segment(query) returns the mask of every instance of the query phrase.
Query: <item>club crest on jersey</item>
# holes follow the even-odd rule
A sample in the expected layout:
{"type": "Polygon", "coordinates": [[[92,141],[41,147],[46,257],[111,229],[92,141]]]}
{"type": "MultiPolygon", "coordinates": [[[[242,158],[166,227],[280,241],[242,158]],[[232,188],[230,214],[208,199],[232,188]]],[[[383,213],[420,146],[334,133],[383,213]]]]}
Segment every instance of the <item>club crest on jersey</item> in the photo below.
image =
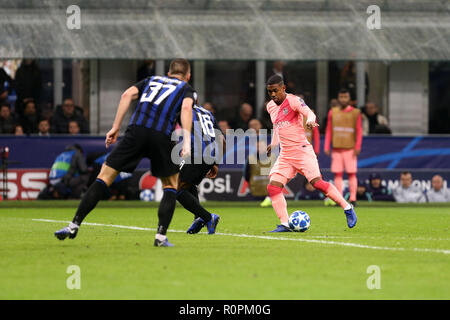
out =
{"type": "Polygon", "coordinates": [[[288,108],[286,107],[284,108],[283,109],[283,114],[286,115],[288,114],[288,108]]]}

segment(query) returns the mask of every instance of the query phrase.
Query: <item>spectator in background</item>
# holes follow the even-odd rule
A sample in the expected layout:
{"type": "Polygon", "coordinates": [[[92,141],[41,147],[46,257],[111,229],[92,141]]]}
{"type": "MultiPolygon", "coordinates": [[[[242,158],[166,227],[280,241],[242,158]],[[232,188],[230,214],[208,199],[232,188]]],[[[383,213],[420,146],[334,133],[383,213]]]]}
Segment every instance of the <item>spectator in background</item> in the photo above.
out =
{"type": "Polygon", "coordinates": [[[246,103],[242,103],[239,112],[238,120],[233,124],[233,128],[236,129],[243,129],[244,131],[248,129],[248,123],[251,118],[253,114],[253,108],[250,104],[246,103]]]}
{"type": "Polygon", "coordinates": [[[70,121],[68,125],[68,128],[69,134],[73,135],[77,135],[80,134],[80,128],[77,121],[70,121]]]}
{"type": "Polygon", "coordinates": [[[12,79],[5,70],[1,67],[0,68],[0,103],[6,103],[8,96],[10,87],[11,88],[13,81],[12,79]],[[7,86],[5,86],[5,81],[7,84],[7,86]]]}
{"type": "MultiPolygon", "coordinates": [[[[357,201],[363,200],[364,201],[372,201],[372,197],[370,193],[368,190],[366,183],[364,181],[359,179],[358,182],[357,192],[356,197],[357,201]]],[[[344,197],[347,201],[348,200],[350,196],[350,192],[347,192],[344,197]]]]}
{"type": "Polygon", "coordinates": [[[401,185],[394,190],[393,194],[396,201],[400,203],[406,203],[411,202],[415,203],[420,202],[425,202],[426,199],[424,194],[420,188],[412,185],[412,176],[410,172],[406,171],[401,173],[400,180],[401,185]]]}
{"type": "Polygon", "coordinates": [[[50,123],[48,119],[41,119],[38,125],[38,135],[41,136],[50,136],[50,123]]]}
{"type": "Polygon", "coordinates": [[[285,64],[283,61],[279,60],[278,61],[274,61],[272,65],[271,75],[278,75],[282,78],[285,83],[287,82],[286,75],[284,71],[284,68],[285,64]]]}
{"type": "Polygon", "coordinates": [[[13,134],[15,133],[15,129],[17,122],[15,115],[12,113],[9,105],[4,103],[0,107],[0,134],[13,134]]]}
{"type": "Polygon", "coordinates": [[[226,134],[226,130],[231,129],[231,128],[227,120],[220,120],[218,123],[219,126],[223,133],[226,134]]]}
{"type": "Polygon", "coordinates": [[[265,78],[268,78],[273,75],[277,75],[281,77],[286,86],[286,90],[291,93],[295,92],[295,84],[290,78],[285,68],[286,64],[285,62],[281,60],[277,60],[272,63],[272,69],[267,73],[267,77],[265,78]]]}
{"type": "Polygon", "coordinates": [[[314,188],[312,184],[305,179],[304,180],[304,185],[302,189],[295,195],[295,200],[324,200],[325,197],[323,193],[314,188]]]}
{"type": "Polygon", "coordinates": [[[206,102],[203,104],[203,108],[209,111],[214,115],[215,115],[216,111],[214,107],[211,102],[206,102]]]}
{"type": "Polygon", "coordinates": [[[262,130],[262,125],[261,121],[255,118],[252,118],[248,123],[248,128],[251,129],[255,130],[256,135],[258,135],[260,131],[261,128],[262,130]]]}
{"type": "Polygon", "coordinates": [[[378,113],[378,107],[375,103],[371,102],[367,102],[362,114],[363,135],[373,134],[378,133],[392,133],[388,126],[388,121],[385,117],[378,113]]]}
{"type": "Polygon", "coordinates": [[[19,122],[23,128],[25,133],[28,135],[29,134],[37,133],[38,131],[38,119],[37,112],[34,100],[33,99],[29,99],[25,101],[25,103],[23,113],[24,114],[20,117],[19,122]]]}
{"type": "Polygon", "coordinates": [[[395,200],[390,189],[382,185],[381,181],[381,177],[380,174],[376,173],[371,173],[369,177],[369,181],[368,192],[371,194],[372,200],[377,201],[395,201],[395,200]]]}
{"type": "Polygon", "coordinates": [[[25,135],[23,127],[20,125],[16,125],[14,130],[14,134],[17,136],[23,136],[25,135]]]}
{"type": "Polygon", "coordinates": [[[52,118],[51,123],[51,133],[69,133],[68,129],[70,121],[76,121],[80,128],[80,133],[89,133],[89,128],[87,120],[84,118],[82,109],[80,107],[76,107],[72,99],[70,98],[64,100],[63,105],[57,108],[52,118]]]}
{"type": "Polygon", "coordinates": [[[138,82],[150,76],[153,76],[155,73],[155,65],[154,60],[145,60],[142,65],[138,68],[137,73],[137,82],[138,82]]]}
{"type": "Polygon", "coordinates": [[[450,202],[450,190],[444,187],[443,182],[443,178],[439,175],[435,175],[432,179],[432,187],[431,189],[427,191],[426,196],[428,202],[450,202]]]}
{"type": "MultiPolygon", "coordinates": [[[[343,68],[341,73],[340,84],[341,88],[344,88],[349,90],[351,98],[351,104],[357,106],[356,95],[356,65],[354,61],[348,61],[343,68]]],[[[367,97],[369,90],[369,81],[367,72],[364,72],[365,76],[365,97],[367,97]]]]}
{"type": "MultiPolygon", "coordinates": [[[[326,116],[323,119],[323,121],[320,127],[320,133],[324,134],[327,125],[328,117],[328,112],[327,112],[326,116]]],[[[328,111],[330,110],[335,107],[339,107],[340,105],[337,99],[331,99],[330,102],[328,111]]]]}
{"type": "Polygon", "coordinates": [[[22,115],[24,110],[25,104],[25,100],[31,98],[38,104],[42,87],[42,83],[41,72],[35,60],[29,59],[24,59],[21,64],[16,73],[15,78],[15,87],[17,95],[16,105],[15,110],[17,114],[22,115]]]}

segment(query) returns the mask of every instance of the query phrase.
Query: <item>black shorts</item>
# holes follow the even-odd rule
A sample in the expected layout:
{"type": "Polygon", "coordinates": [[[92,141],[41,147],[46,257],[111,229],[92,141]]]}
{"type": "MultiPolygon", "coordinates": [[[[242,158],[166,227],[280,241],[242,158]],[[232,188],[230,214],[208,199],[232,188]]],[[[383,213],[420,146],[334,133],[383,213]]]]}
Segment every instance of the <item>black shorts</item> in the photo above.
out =
{"type": "Polygon", "coordinates": [[[178,172],[178,165],[172,162],[171,157],[171,152],[174,145],[170,138],[161,132],[145,127],[132,125],[127,128],[124,136],[106,159],[105,163],[110,167],[120,172],[133,172],[143,157],[149,158],[151,162],[151,172],[153,176],[160,177],[168,177],[173,175],[178,172]]]}
{"type": "Polygon", "coordinates": [[[180,170],[179,181],[182,182],[188,183],[196,186],[200,184],[203,179],[209,171],[214,165],[215,164],[204,164],[206,163],[198,164],[182,164],[184,163],[180,164],[180,170]]]}

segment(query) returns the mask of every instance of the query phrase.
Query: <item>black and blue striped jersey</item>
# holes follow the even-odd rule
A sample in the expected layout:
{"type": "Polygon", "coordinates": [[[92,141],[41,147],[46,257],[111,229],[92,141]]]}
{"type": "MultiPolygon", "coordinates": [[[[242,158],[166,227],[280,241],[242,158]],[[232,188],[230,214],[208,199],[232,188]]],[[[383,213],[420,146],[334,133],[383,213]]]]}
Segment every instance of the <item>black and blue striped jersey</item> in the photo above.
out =
{"type": "Polygon", "coordinates": [[[193,123],[191,133],[191,155],[195,163],[200,163],[200,158],[204,162],[211,164],[217,161],[216,157],[220,154],[221,150],[216,150],[218,146],[217,140],[219,135],[223,134],[215,118],[211,112],[199,106],[195,105],[193,108],[193,123]]]}
{"type": "Polygon", "coordinates": [[[139,99],[135,110],[130,120],[129,125],[141,126],[159,131],[169,136],[173,131],[177,113],[180,112],[183,99],[189,97],[196,101],[197,99],[197,94],[191,86],[186,82],[175,78],[164,76],[151,76],[133,85],[139,89],[139,99]]]}

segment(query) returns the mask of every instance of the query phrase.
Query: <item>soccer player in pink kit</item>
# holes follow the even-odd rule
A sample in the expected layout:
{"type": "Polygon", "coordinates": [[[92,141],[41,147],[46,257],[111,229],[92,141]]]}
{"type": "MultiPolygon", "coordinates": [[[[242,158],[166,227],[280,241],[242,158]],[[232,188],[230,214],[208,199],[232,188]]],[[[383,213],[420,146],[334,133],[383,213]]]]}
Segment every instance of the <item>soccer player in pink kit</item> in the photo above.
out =
{"type": "Polygon", "coordinates": [[[353,228],[356,224],[357,218],[353,206],[347,202],[334,186],[322,179],[316,155],[304,132],[303,119],[306,118],[306,127],[310,129],[318,126],[315,115],[305,103],[297,96],[286,93],[282,77],[274,75],[268,79],[267,88],[268,94],[272,99],[267,105],[267,110],[272,120],[274,132],[271,144],[268,148],[269,153],[272,147],[280,144],[280,153],[269,175],[270,182],[267,187],[268,193],[272,200],[272,205],[281,223],[272,232],[292,232],[288,224],[289,216],[287,210],[287,204],[282,191],[285,185],[298,173],[303,174],[311,184],[342,207],[347,218],[348,227],[353,228]]]}

